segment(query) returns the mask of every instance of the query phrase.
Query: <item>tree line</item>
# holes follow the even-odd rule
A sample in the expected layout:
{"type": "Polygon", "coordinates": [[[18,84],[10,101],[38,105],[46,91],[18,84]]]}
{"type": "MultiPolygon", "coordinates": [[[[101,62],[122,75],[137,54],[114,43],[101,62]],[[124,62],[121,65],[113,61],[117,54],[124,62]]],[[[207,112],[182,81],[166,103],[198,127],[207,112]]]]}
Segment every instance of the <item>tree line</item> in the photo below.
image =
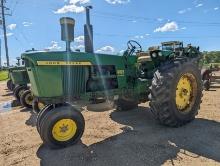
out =
{"type": "Polygon", "coordinates": [[[204,51],[203,54],[203,59],[205,64],[214,63],[220,63],[220,51],[215,51],[207,52],[209,51],[204,51]]]}

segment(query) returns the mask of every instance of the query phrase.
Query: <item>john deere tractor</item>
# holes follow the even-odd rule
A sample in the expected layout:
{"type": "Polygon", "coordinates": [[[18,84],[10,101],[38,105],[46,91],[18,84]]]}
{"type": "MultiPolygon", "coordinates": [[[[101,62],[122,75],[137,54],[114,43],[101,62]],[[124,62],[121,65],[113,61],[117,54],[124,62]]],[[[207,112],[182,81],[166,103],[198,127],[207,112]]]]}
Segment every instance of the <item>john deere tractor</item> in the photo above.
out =
{"type": "Polygon", "coordinates": [[[9,69],[9,80],[7,83],[8,89],[11,89],[17,101],[20,102],[23,107],[30,108],[34,107],[32,108],[36,111],[34,112],[38,112],[44,107],[43,103],[40,103],[35,100],[32,94],[30,87],[30,82],[26,68],[21,66],[16,66],[18,67],[13,67],[9,69]]]}
{"type": "Polygon", "coordinates": [[[30,89],[28,85],[30,83],[28,75],[25,67],[18,66],[9,69],[9,75],[10,79],[7,83],[9,89],[13,90],[13,93],[16,99],[20,102],[22,106],[29,108],[31,108],[32,107],[33,97],[31,93],[30,89]]]}
{"type": "MultiPolygon", "coordinates": [[[[138,42],[131,40],[127,42],[127,49],[122,56],[102,54],[97,54],[93,52],[93,31],[88,16],[85,28],[85,52],[73,51],[70,50],[70,42],[74,40],[74,29],[75,19],[65,17],[60,19],[61,27],[62,40],[66,42],[66,51],[52,52],[45,51],[24,53],[22,57],[25,63],[32,87],[33,95],[37,100],[47,104],[39,113],[37,119],[37,129],[44,143],[53,148],[65,147],[77,143],[83,134],[85,125],[84,119],[78,104],[80,102],[87,104],[91,103],[98,98],[102,98],[115,105],[115,110],[122,111],[130,110],[137,107],[139,103],[150,101],[150,106],[153,113],[161,124],[172,127],[179,127],[193,121],[200,107],[202,92],[201,75],[198,66],[200,55],[199,49],[195,47],[185,47],[181,46],[182,54],[176,54],[175,50],[163,49],[150,49],[144,52],[141,45],[138,42]]],[[[88,15],[89,8],[87,6],[86,10],[88,15]]]]}

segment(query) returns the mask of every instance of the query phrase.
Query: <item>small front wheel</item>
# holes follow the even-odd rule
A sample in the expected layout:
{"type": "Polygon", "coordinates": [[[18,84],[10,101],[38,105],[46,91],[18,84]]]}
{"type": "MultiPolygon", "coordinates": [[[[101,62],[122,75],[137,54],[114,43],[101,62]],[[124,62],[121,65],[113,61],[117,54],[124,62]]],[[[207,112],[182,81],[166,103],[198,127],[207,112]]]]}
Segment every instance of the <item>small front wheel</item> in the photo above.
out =
{"type": "Polygon", "coordinates": [[[44,116],[43,116],[37,120],[40,121],[39,126],[39,133],[44,143],[48,145],[49,147],[54,148],[61,148],[69,146],[77,143],[80,139],[81,138],[84,131],[85,126],[85,122],[83,117],[82,114],[73,107],[69,105],[67,106],[63,105],[65,106],[59,106],[55,108],[53,108],[48,111],[44,110],[45,112],[44,116]]]}
{"type": "Polygon", "coordinates": [[[13,80],[8,80],[7,83],[7,88],[11,91],[13,91],[15,87],[15,86],[12,81],[13,80]]]}
{"type": "Polygon", "coordinates": [[[31,90],[27,90],[23,92],[20,97],[20,102],[23,107],[32,108],[33,96],[31,92],[31,90]]]}
{"type": "Polygon", "coordinates": [[[13,92],[14,92],[14,95],[17,100],[20,101],[20,98],[23,92],[29,89],[26,85],[19,85],[17,86],[16,86],[13,92]]]}
{"type": "Polygon", "coordinates": [[[204,80],[203,83],[203,87],[205,91],[208,91],[210,88],[210,81],[208,80],[204,80]]]}

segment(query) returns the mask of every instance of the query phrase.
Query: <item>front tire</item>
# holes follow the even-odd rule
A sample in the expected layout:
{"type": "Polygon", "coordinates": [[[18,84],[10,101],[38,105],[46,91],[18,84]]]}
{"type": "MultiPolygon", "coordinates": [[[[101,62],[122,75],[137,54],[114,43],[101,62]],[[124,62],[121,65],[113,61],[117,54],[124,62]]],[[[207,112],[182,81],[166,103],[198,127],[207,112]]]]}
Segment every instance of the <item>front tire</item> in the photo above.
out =
{"type": "Polygon", "coordinates": [[[151,92],[149,97],[150,99],[150,105],[153,113],[160,123],[167,126],[174,127],[178,127],[186,124],[193,120],[198,113],[200,106],[202,94],[201,72],[198,67],[197,61],[193,59],[187,59],[183,58],[185,59],[180,59],[176,60],[171,64],[165,65],[155,72],[150,89],[151,92]]]}
{"type": "Polygon", "coordinates": [[[211,87],[210,82],[209,80],[204,80],[203,83],[203,87],[205,91],[208,91],[210,88],[211,87]]]}
{"type": "Polygon", "coordinates": [[[7,83],[7,88],[11,91],[13,91],[15,87],[15,86],[12,81],[13,80],[8,80],[7,83]]]}
{"type": "Polygon", "coordinates": [[[22,106],[28,108],[32,108],[33,98],[33,96],[30,90],[27,90],[23,92],[20,97],[20,102],[22,106]]]}
{"type": "Polygon", "coordinates": [[[44,110],[45,112],[44,116],[41,116],[39,125],[39,133],[44,143],[48,145],[49,147],[54,148],[61,148],[69,146],[74,144],[78,142],[80,139],[84,131],[85,126],[85,122],[83,117],[81,113],[73,108],[72,106],[59,106],[48,111],[44,110]]]}
{"type": "Polygon", "coordinates": [[[130,98],[120,97],[119,98],[119,99],[115,101],[116,112],[117,111],[128,111],[134,109],[138,107],[138,102],[130,98]]]}
{"type": "Polygon", "coordinates": [[[26,85],[20,85],[16,86],[13,92],[14,92],[14,97],[15,95],[16,100],[20,101],[20,98],[23,92],[29,89],[26,85]]]}

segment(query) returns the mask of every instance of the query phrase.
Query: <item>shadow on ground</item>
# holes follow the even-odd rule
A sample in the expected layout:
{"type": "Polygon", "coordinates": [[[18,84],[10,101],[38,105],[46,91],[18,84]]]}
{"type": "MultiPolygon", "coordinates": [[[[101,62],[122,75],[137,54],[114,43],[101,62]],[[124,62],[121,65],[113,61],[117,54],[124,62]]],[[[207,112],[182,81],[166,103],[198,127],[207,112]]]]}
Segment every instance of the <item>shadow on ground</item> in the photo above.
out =
{"type": "Polygon", "coordinates": [[[1,96],[5,97],[8,96],[12,96],[13,94],[13,92],[10,92],[1,96]]]}
{"type": "Polygon", "coordinates": [[[25,124],[32,127],[35,127],[36,125],[37,114],[33,112],[32,108],[22,108],[24,109],[20,110],[20,112],[30,112],[31,115],[30,115],[29,119],[26,120],[25,124]]]}
{"type": "MultiPolygon", "coordinates": [[[[129,126],[124,128],[122,133],[111,137],[103,141],[94,144],[90,146],[87,146],[82,143],[64,149],[56,150],[51,150],[47,147],[43,145],[38,149],[37,154],[41,161],[41,166],[49,166],[72,165],[76,166],[83,165],[91,165],[98,166],[109,165],[118,166],[129,165],[133,166],[154,165],[160,165],[169,159],[171,162],[178,157],[178,153],[184,153],[184,149],[197,155],[189,156],[193,158],[201,156],[220,162],[220,123],[214,121],[203,119],[197,119],[191,123],[180,128],[169,128],[161,126],[154,120],[152,115],[147,107],[139,107],[138,110],[134,110],[126,112],[112,112],[111,119],[116,122],[129,126]]],[[[186,152],[185,155],[189,155],[186,152]]]]}

